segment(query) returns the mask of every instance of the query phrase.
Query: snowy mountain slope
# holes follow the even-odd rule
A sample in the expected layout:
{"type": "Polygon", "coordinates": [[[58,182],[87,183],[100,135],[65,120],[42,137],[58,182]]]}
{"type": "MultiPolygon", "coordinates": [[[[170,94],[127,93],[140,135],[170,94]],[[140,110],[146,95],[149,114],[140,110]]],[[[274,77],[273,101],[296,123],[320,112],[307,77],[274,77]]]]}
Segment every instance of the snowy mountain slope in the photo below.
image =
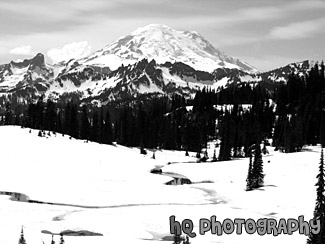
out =
{"type": "Polygon", "coordinates": [[[205,87],[215,89],[245,82],[255,84],[263,81],[264,83],[285,82],[289,74],[293,72],[303,75],[312,67],[313,62],[307,61],[293,63],[281,68],[268,72],[257,74],[252,74],[238,69],[220,68],[216,69],[211,73],[204,71],[197,70],[188,65],[181,62],[168,62],[160,64],[153,60],[149,61],[146,59],[141,60],[132,64],[120,66],[117,70],[111,71],[109,67],[103,67],[91,65],[81,64],[76,60],[72,60],[54,65],[47,64],[43,55],[39,54],[32,59],[19,62],[12,62],[0,66],[0,93],[6,97],[9,94],[16,95],[20,100],[24,100],[44,94],[56,99],[68,99],[72,97],[89,102],[106,103],[111,100],[131,98],[146,94],[150,95],[154,94],[171,95],[176,93],[188,97],[192,97],[198,89],[205,87]]]}
{"type": "MultiPolygon", "coordinates": [[[[156,151],[156,160],[150,159],[151,152],[146,156],[140,155],[139,149],[105,145],[72,139],[58,134],[45,137],[37,137],[37,131],[11,126],[0,126],[0,148],[5,152],[0,161],[0,166],[3,173],[0,178],[0,191],[25,193],[32,200],[66,204],[68,205],[43,204],[11,201],[8,196],[0,195],[0,243],[17,243],[22,225],[27,243],[50,243],[51,235],[42,232],[58,233],[65,230],[84,230],[102,234],[102,236],[64,236],[65,241],[70,244],[139,243],[159,244],[161,240],[170,238],[169,227],[169,217],[175,214],[177,222],[187,218],[193,220],[196,237],[190,240],[192,244],[205,243],[239,243],[262,244],[306,243],[306,237],[296,232],[291,235],[281,234],[277,236],[270,235],[246,234],[245,228],[242,235],[232,234],[219,236],[208,233],[199,236],[198,225],[200,218],[209,218],[215,214],[218,220],[241,218],[256,220],[260,218],[289,219],[304,215],[306,221],[312,218],[316,196],[315,184],[320,154],[320,147],[310,147],[298,153],[285,154],[277,152],[269,147],[270,154],[263,157],[264,162],[265,186],[259,190],[245,192],[248,159],[240,159],[226,162],[204,163],[193,163],[195,153],[190,151],[190,157],[185,157],[185,152],[160,150],[156,151]],[[169,172],[184,175],[197,184],[173,186],[163,185],[171,178],[149,173],[156,166],[162,167],[163,172],[169,172]],[[71,155],[72,150],[79,152],[71,155]],[[198,183],[204,181],[213,183],[198,183]],[[68,206],[74,204],[79,206],[68,206]]],[[[210,148],[208,152],[211,156],[214,148],[210,148]]],[[[59,242],[59,237],[54,235],[55,241],[59,242]]]]}
{"type": "Polygon", "coordinates": [[[87,57],[79,60],[73,59],[55,64],[47,64],[43,54],[38,54],[32,59],[0,65],[0,104],[4,104],[8,95],[13,95],[22,101],[45,94],[46,97],[65,100],[73,98],[92,103],[96,102],[104,104],[111,100],[134,98],[146,94],[151,95],[155,94],[167,95],[178,94],[188,97],[193,97],[196,91],[205,87],[215,89],[239,84],[244,82],[255,84],[261,82],[271,83],[278,82],[285,82],[289,74],[297,72],[303,75],[309,70],[313,63],[309,61],[294,63],[269,72],[257,73],[255,68],[241,61],[228,56],[214,47],[202,36],[196,32],[178,31],[167,26],[155,24],[140,28],[87,57]]]}
{"type": "Polygon", "coordinates": [[[27,90],[32,91],[36,93],[45,91],[48,87],[49,82],[54,78],[54,73],[52,68],[45,64],[45,60],[43,55],[39,53],[33,58],[29,60],[25,59],[24,61],[20,62],[14,62],[12,61],[8,64],[0,65],[0,92],[3,92],[19,90],[27,90]]]}
{"type": "Polygon", "coordinates": [[[275,82],[286,82],[289,75],[293,73],[298,74],[302,76],[306,75],[307,71],[308,71],[315,65],[315,61],[308,60],[304,60],[304,61],[292,63],[287,65],[283,67],[278,68],[271,71],[265,72],[260,74],[261,79],[267,80],[275,82]]]}
{"type": "Polygon", "coordinates": [[[129,35],[122,37],[86,58],[84,64],[94,64],[112,67],[113,70],[122,64],[127,65],[141,60],[145,58],[149,60],[154,59],[157,63],[162,64],[166,62],[181,62],[199,70],[211,72],[219,67],[234,68],[250,72],[256,72],[257,70],[248,64],[228,56],[218,49],[213,46],[202,36],[196,32],[184,31],[175,30],[165,25],[152,24],[138,29],[134,31],[129,35]]]}
{"type": "Polygon", "coordinates": [[[214,76],[207,72],[201,71],[197,71],[191,67],[181,63],[167,63],[160,65],[153,60],[150,62],[144,59],[128,66],[122,66],[106,75],[97,72],[91,68],[86,68],[77,72],[69,71],[69,73],[61,76],[51,83],[50,88],[47,93],[49,95],[61,96],[68,93],[77,93],[81,99],[88,99],[90,98],[104,102],[112,100],[136,97],[142,94],[153,94],[170,95],[177,93],[189,97],[193,95],[199,89],[206,87],[217,88],[219,85],[218,81],[214,80],[214,76]]]}
{"type": "Polygon", "coordinates": [[[220,68],[216,69],[213,73],[215,80],[221,80],[226,78],[228,84],[239,83],[243,82],[252,83],[257,83],[262,82],[272,83],[276,82],[277,83],[284,82],[284,83],[288,80],[288,76],[293,73],[298,74],[301,76],[305,76],[310,69],[315,65],[315,61],[306,60],[304,61],[291,63],[287,65],[270,71],[259,73],[253,74],[245,72],[241,70],[235,69],[220,68]]]}

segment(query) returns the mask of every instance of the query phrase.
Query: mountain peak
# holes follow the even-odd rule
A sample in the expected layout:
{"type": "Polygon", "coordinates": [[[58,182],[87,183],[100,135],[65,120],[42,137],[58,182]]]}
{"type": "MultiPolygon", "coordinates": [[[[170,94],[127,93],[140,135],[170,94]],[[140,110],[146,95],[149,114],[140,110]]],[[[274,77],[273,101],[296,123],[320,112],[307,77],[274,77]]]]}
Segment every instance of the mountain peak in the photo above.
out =
{"type": "MultiPolygon", "coordinates": [[[[126,64],[134,63],[145,58],[149,60],[154,59],[161,64],[167,62],[182,62],[198,70],[211,72],[218,68],[236,68],[248,72],[256,72],[255,68],[237,59],[235,59],[225,54],[220,50],[216,48],[197,32],[193,31],[186,31],[176,30],[166,25],[158,24],[151,24],[137,29],[130,34],[122,37],[87,58],[85,63],[106,66],[110,64],[126,64]]],[[[109,67],[113,70],[115,68],[109,67]]]]}
{"type": "Polygon", "coordinates": [[[44,66],[45,64],[45,58],[43,54],[41,53],[36,54],[33,58],[29,59],[24,59],[23,61],[19,60],[17,61],[13,61],[9,62],[12,63],[10,64],[16,67],[27,67],[27,66],[32,64],[36,66],[44,66]]]}
{"type": "Polygon", "coordinates": [[[163,33],[161,32],[172,32],[175,30],[170,27],[166,25],[162,24],[150,24],[143,27],[138,28],[130,34],[133,35],[137,35],[147,33],[145,34],[157,32],[163,33]]]}

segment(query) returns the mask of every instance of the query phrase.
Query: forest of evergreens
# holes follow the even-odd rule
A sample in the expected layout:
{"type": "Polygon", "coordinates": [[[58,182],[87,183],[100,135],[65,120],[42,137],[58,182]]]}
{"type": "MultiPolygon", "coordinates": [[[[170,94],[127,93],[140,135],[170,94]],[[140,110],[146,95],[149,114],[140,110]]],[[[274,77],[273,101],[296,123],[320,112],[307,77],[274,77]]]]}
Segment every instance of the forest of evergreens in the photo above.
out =
{"type": "Polygon", "coordinates": [[[205,88],[197,92],[193,99],[185,99],[179,95],[167,96],[155,96],[144,99],[137,99],[121,102],[112,102],[104,106],[99,107],[71,100],[65,102],[55,102],[42,96],[35,100],[23,103],[15,96],[8,97],[1,118],[1,125],[17,125],[40,130],[47,130],[68,135],[75,138],[110,144],[114,141],[123,145],[135,147],[170,149],[192,151],[199,153],[204,152],[208,141],[215,140],[220,144],[219,160],[228,160],[234,157],[248,157],[251,145],[263,142],[267,143],[267,139],[272,139],[273,146],[285,153],[300,151],[304,145],[325,144],[325,126],[324,63],[314,65],[307,75],[290,74],[287,83],[269,85],[244,83],[215,90],[205,88]]]}

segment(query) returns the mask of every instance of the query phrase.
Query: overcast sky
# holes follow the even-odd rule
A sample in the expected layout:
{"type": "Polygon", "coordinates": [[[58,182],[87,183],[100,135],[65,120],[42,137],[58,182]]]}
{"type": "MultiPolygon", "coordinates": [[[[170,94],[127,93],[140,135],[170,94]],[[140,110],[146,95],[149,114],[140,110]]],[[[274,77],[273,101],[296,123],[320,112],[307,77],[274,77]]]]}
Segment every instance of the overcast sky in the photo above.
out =
{"type": "Polygon", "coordinates": [[[197,31],[215,46],[229,55],[247,62],[262,71],[269,70],[293,62],[309,59],[322,61],[325,55],[325,0],[172,0],[0,0],[0,63],[7,63],[11,60],[29,58],[39,52],[44,53],[47,57],[49,62],[58,60],[66,55],[73,53],[80,56],[86,55],[97,50],[140,27],[150,24],[165,24],[177,30],[190,30],[197,31]],[[71,52],[74,48],[79,52],[71,52]]]}

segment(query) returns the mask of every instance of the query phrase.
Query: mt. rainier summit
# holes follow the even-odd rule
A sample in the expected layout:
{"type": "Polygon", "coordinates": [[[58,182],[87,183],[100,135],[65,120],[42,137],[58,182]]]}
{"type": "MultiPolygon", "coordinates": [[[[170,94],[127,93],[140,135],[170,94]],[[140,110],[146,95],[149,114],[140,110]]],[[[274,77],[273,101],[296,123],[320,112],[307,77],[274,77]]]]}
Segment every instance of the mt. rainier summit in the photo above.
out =
{"type": "Polygon", "coordinates": [[[86,58],[85,64],[105,66],[110,66],[113,70],[123,63],[124,65],[136,62],[145,58],[149,60],[154,59],[157,63],[162,64],[166,62],[181,62],[190,66],[197,70],[211,72],[218,68],[234,68],[249,72],[256,72],[257,70],[248,64],[226,55],[212,45],[202,36],[198,33],[193,31],[181,31],[175,30],[165,25],[152,24],[147,26],[140,28],[110,44],[86,58]]]}

